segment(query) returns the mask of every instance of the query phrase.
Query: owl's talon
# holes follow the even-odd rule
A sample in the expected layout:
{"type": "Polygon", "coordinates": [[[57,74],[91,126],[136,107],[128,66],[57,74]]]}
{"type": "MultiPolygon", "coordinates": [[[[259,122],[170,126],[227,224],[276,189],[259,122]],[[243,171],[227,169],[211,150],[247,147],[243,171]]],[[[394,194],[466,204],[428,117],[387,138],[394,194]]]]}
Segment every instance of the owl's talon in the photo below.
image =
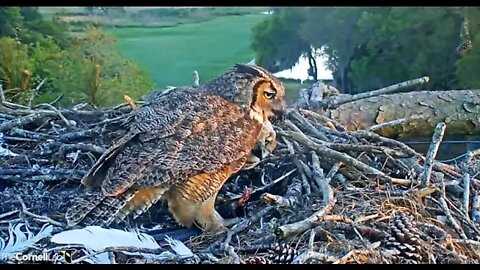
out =
{"type": "Polygon", "coordinates": [[[206,233],[210,233],[214,235],[220,234],[228,230],[226,226],[224,224],[223,220],[215,220],[215,221],[207,223],[204,223],[202,227],[204,232],[206,233]]]}
{"type": "Polygon", "coordinates": [[[206,235],[217,236],[221,235],[227,232],[228,232],[228,228],[227,228],[224,226],[219,226],[214,229],[211,229],[207,231],[204,231],[204,232],[206,235]]]}
{"type": "Polygon", "coordinates": [[[225,219],[223,224],[226,228],[227,227],[237,224],[240,220],[240,218],[236,217],[235,218],[227,219],[225,219]]]}

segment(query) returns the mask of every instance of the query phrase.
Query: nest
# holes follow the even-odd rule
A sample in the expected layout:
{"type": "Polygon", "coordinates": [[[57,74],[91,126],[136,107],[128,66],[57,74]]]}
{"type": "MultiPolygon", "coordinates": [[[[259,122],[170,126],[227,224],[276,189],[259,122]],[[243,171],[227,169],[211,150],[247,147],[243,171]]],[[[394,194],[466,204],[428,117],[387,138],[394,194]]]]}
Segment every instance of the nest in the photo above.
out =
{"type": "MultiPolygon", "coordinates": [[[[477,161],[472,153],[454,164],[439,163],[433,157],[441,140],[443,124],[439,124],[426,157],[402,143],[365,131],[349,132],[339,124],[314,111],[292,108],[284,122],[275,124],[278,146],[270,156],[262,160],[254,169],[239,172],[224,185],[217,198],[217,210],[227,219],[238,219],[228,231],[215,235],[200,234],[189,237],[183,242],[198,256],[195,261],[169,260],[178,263],[241,263],[246,264],[291,263],[479,263],[480,253],[479,198],[480,182],[477,178],[477,161]]],[[[55,232],[66,230],[64,214],[79,193],[85,192],[79,181],[93,163],[111,144],[125,133],[120,121],[133,110],[131,105],[123,104],[112,109],[100,110],[82,104],[64,111],[47,104],[31,108],[5,102],[0,107],[0,131],[3,135],[3,147],[11,152],[0,160],[0,237],[8,239],[9,224],[21,222],[27,223],[31,231],[38,231],[46,223],[53,224],[55,232]]],[[[120,228],[141,228],[153,235],[155,230],[146,230],[153,227],[168,230],[181,228],[174,221],[163,202],[159,202],[146,213],[135,219],[119,224],[120,228]]],[[[148,261],[148,258],[125,256],[112,249],[118,263],[136,263],[148,261]]],[[[45,240],[41,246],[44,250],[55,245],[45,240]]],[[[40,253],[39,249],[30,249],[30,253],[40,253]]]]}

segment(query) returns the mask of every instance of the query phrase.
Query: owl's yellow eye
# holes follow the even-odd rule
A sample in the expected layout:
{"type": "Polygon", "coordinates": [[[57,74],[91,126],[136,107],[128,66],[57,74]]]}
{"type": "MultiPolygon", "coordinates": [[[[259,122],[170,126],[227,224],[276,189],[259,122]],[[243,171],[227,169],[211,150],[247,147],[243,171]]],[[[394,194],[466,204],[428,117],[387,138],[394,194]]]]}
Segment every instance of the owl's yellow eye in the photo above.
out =
{"type": "Polygon", "coordinates": [[[264,94],[265,98],[270,99],[274,98],[275,94],[274,92],[269,92],[265,91],[264,94]]]}

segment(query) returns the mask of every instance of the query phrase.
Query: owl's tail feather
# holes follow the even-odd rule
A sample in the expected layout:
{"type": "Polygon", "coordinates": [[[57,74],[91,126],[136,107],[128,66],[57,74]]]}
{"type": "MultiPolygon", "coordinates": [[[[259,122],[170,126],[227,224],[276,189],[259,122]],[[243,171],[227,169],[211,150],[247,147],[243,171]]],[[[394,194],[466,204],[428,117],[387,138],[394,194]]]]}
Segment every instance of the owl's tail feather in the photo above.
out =
{"type": "Polygon", "coordinates": [[[81,225],[82,226],[108,226],[113,222],[119,222],[132,213],[134,219],[146,211],[161,198],[165,190],[162,188],[146,188],[136,191],[129,191],[117,196],[106,196],[99,192],[94,193],[84,197],[75,202],[74,206],[69,209],[66,214],[66,219],[69,226],[81,225]]]}
{"type": "Polygon", "coordinates": [[[76,201],[72,207],[66,212],[66,218],[68,226],[73,226],[77,225],[84,226],[109,226],[115,219],[115,218],[120,211],[131,199],[134,195],[134,193],[129,191],[117,196],[106,196],[99,192],[85,196],[76,201]]]}
{"type": "Polygon", "coordinates": [[[127,216],[132,213],[134,219],[146,211],[161,198],[166,189],[162,188],[145,188],[136,192],[134,196],[128,201],[118,213],[115,218],[116,222],[120,222],[127,216]]]}

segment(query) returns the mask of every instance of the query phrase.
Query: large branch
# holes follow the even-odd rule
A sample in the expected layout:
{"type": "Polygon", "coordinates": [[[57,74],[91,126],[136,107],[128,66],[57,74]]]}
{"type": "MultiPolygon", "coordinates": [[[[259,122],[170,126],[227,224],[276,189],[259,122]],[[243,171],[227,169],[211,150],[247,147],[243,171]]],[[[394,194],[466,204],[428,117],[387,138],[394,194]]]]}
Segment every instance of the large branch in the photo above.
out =
{"type": "Polygon", "coordinates": [[[450,91],[425,91],[393,94],[377,96],[347,103],[326,112],[326,116],[337,121],[351,131],[368,129],[370,127],[402,119],[401,123],[394,123],[376,129],[375,132],[385,137],[401,139],[412,138],[430,138],[433,134],[436,124],[440,122],[445,122],[447,126],[445,134],[446,139],[451,136],[476,134],[480,132],[480,125],[477,121],[480,117],[480,90],[452,90],[450,91]]]}

